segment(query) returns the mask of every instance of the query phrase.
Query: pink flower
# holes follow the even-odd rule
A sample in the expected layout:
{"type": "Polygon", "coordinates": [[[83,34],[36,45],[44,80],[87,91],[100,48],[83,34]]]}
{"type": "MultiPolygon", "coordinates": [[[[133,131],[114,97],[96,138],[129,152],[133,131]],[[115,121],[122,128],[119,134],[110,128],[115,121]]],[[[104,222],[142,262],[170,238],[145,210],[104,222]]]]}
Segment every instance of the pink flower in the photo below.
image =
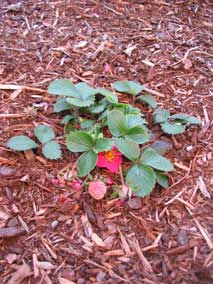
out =
{"type": "Polygon", "coordinates": [[[115,173],[118,171],[120,164],[121,166],[122,160],[122,154],[118,151],[116,147],[113,147],[112,149],[106,152],[102,152],[98,153],[98,160],[96,166],[101,167],[107,168],[110,171],[114,173],[115,173]]]}
{"type": "Polygon", "coordinates": [[[103,199],[106,193],[106,188],[107,190],[105,183],[101,181],[93,181],[95,182],[90,182],[88,190],[90,195],[95,199],[98,200],[103,199]]]}
{"type": "Polygon", "coordinates": [[[59,182],[57,178],[51,178],[50,181],[53,185],[58,185],[59,183],[59,182]]]}
{"type": "Polygon", "coordinates": [[[106,183],[107,185],[111,185],[115,183],[114,182],[109,176],[107,179],[106,177],[106,183]]]}
{"type": "Polygon", "coordinates": [[[81,182],[77,181],[75,181],[71,183],[72,188],[76,190],[80,190],[82,185],[81,182]]]}

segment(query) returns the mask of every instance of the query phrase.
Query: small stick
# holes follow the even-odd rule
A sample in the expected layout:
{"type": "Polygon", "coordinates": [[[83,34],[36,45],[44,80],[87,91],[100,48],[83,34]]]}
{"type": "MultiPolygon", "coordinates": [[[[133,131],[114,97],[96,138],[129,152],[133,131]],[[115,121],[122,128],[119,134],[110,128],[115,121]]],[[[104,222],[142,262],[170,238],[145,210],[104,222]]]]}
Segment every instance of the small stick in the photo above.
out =
{"type": "Polygon", "coordinates": [[[161,97],[165,98],[164,97],[166,96],[161,93],[157,91],[151,89],[145,86],[143,86],[143,90],[146,92],[151,93],[149,94],[155,95],[161,97]]]}
{"type": "Polygon", "coordinates": [[[42,92],[43,93],[47,91],[39,88],[37,88],[31,87],[19,85],[9,84],[0,84],[0,89],[3,90],[16,90],[21,88],[27,90],[39,92],[42,92]]]}
{"type": "Polygon", "coordinates": [[[0,118],[18,118],[26,116],[28,114],[22,113],[18,114],[0,114],[0,118]]]}

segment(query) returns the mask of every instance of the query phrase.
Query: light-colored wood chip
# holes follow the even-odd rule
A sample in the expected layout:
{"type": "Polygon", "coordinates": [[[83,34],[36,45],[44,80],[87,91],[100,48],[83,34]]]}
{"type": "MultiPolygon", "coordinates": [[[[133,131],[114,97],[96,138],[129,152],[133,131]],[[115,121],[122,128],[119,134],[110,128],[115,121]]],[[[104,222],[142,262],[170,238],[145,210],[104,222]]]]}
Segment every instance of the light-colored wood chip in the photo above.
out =
{"type": "Polygon", "coordinates": [[[91,237],[91,238],[96,245],[102,247],[106,247],[106,246],[102,239],[95,233],[93,233],[91,237]]]}

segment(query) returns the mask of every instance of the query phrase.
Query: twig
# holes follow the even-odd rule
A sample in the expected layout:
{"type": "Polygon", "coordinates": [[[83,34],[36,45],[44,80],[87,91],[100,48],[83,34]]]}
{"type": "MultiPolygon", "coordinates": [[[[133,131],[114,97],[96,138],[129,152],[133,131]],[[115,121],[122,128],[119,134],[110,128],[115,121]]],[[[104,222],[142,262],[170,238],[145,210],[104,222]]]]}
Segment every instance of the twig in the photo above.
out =
{"type": "Polygon", "coordinates": [[[3,90],[16,90],[20,88],[27,90],[39,92],[42,92],[43,93],[47,91],[39,88],[37,88],[31,87],[19,85],[9,84],[0,84],[0,89],[3,90]]]}
{"type": "Polygon", "coordinates": [[[143,90],[153,95],[160,96],[158,97],[163,97],[163,98],[166,96],[161,93],[157,91],[151,89],[143,85],[143,90]]]}
{"type": "Polygon", "coordinates": [[[0,118],[18,118],[23,117],[28,115],[24,113],[19,113],[21,114],[0,114],[0,118]]]}

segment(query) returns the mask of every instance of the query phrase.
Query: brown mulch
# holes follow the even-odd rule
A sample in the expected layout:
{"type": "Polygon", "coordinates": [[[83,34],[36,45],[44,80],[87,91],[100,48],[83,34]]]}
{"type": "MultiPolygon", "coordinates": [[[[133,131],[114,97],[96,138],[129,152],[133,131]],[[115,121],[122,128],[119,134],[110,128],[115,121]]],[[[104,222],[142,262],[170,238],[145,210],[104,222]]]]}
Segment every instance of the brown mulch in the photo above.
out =
{"type": "MultiPolygon", "coordinates": [[[[211,187],[213,183],[210,168],[212,158],[211,143],[212,98],[211,77],[213,63],[212,36],[212,8],[211,1],[204,0],[200,1],[149,0],[139,1],[117,0],[30,1],[2,0],[0,4],[0,203],[0,283],[40,283],[76,284],[105,283],[115,283],[210,284],[213,280],[213,259],[211,187]],[[164,135],[160,137],[174,144],[169,156],[175,164],[175,171],[170,174],[170,188],[166,190],[157,187],[149,197],[118,207],[115,200],[93,201],[85,190],[81,195],[70,193],[69,202],[64,206],[59,206],[57,197],[71,189],[54,187],[49,180],[49,176],[54,175],[76,158],[63,147],[63,158],[55,163],[41,157],[39,153],[17,153],[6,148],[6,141],[14,135],[23,134],[32,136],[34,125],[41,123],[47,123],[53,127],[58,136],[63,135],[63,128],[59,123],[62,116],[52,113],[52,104],[56,100],[40,90],[45,90],[50,82],[57,78],[69,78],[75,82],[84,81],[92,85],[110,88],[112,82],[123,79],[136,80],[156,92],[155,96],[159,104],[173,113],[184,112],[197,116],[202,120],[202,127],[193,127],[185,133],[171,138],[164,135]],[[6,90],[2,88],[7,84],[29,87],[16,90],[6,90]]],[[[145,107],[144,112],[150,111],[145,107]]]]}

